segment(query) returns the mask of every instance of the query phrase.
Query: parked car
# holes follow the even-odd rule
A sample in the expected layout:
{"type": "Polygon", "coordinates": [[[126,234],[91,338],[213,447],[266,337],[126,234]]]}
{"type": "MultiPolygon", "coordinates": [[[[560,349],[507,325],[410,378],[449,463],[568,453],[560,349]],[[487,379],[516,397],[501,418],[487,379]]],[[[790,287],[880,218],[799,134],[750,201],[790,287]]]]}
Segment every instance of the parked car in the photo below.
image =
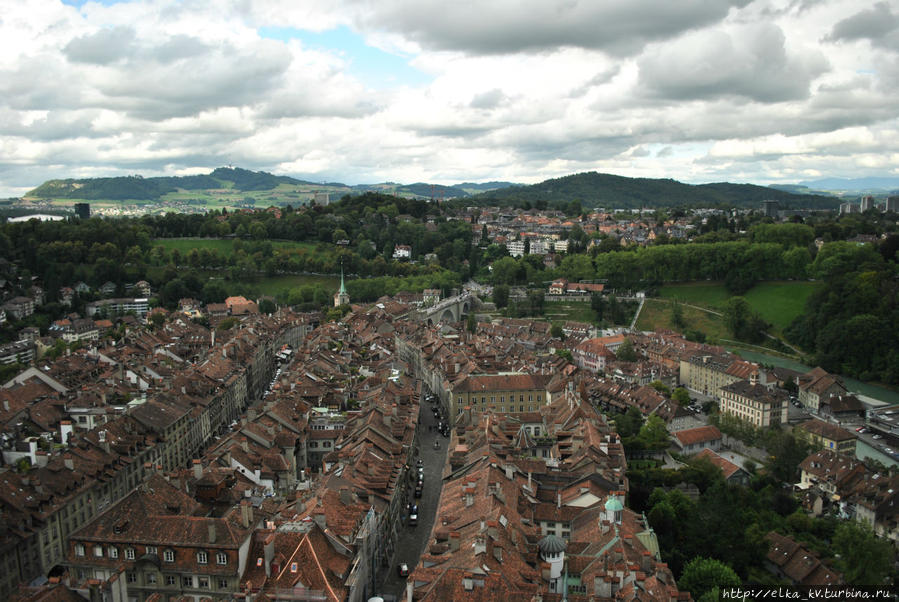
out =
{"type": "Polygon", "coordinates": [[[409,526],[413,527],[417,526],[417,518],[418,518],[417,514],[411,514],[409,517],[409,526]]]}
{"type": "Polygon", "coordinates": [[[404,578],[408,577],[409,573],[409,569],[407,563],[399,563],[398,568],[398,574],[400,578],[404,578]]]}
{"type": "Polygon", "coordinates": [[[882,436],[878,434],[874,434],[872,438],[875,440],[883,439],[882,438],[882,436]]]}
{"type": "Polygon", "coordinates": [[[423,487],[416,487],[414,491],[414,497],[417,498],[421,498],[422,496],[423,491],[423,487]]]}

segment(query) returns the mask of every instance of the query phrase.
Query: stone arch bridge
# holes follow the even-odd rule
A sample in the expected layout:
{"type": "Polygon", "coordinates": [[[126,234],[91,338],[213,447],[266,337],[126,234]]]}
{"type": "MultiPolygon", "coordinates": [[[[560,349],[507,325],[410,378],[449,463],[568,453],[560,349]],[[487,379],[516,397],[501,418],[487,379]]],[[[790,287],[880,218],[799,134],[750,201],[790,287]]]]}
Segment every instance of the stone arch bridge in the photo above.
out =
{"type": "Polygon", "coordinates": [[[419,310],[419,319],[430,324],[456,322],[460,321],[464,315],[468,314],[471,310],[479,304],[479,299],[467,291],[460,294],[442,300],[433,306],[419,310]]]}

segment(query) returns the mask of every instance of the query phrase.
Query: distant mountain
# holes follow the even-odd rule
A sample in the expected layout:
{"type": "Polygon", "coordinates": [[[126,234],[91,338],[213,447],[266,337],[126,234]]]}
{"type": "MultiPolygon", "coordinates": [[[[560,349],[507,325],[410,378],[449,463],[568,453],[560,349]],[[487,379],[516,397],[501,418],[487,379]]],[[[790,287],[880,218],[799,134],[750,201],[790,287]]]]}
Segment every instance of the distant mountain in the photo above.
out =
{"type": "Polygon", "coordinates": [[[179,190],[202,190],[228,188],[240,191],[272,190],[282,184],[319,186],[317,184],[285,176],[278,176],[265,172],[257,172],[239,168],[221,167],[206,175],[180,176],[142,178],[141,176],[131,176],[104,178],[50,180],[26,194],[26,197],[47,198],[63,198],[93,200],[157,200],[164,195],[179,190]]]}
{"type": "Polygon", "coordinates": [[[467,182],[454,185],[455,188],[459,188],[471,192],[475,191],[482,192],[516,186],[514,183],[502,181],[489,181],[491,182],[479,183],[473,183],[467,182]]]}
{"type": "Polygon", "coordinates": [[[892,191],[899,190],[899,177],[869,177],[865,178],[846,179],[844,178],[825,178],[812,181],[799,182],[799,184],[806,187],[819,190],[856,192],[875,191],[892,191]]]}
{"type": "Polygon", "coordinates": [[[747,184],[717,183],[697,185],[685,184],[672,179],[630,178],[616,175],[588,172],[547,180],[541,183],[528,186],[513,186],[476,195],[472,200],[485,204],[517,204],[523,202],[535,203],[541,201],[557,205],[579,199],[585,206],[598,206],[608,208],[654,208],[676,206],[725,206],[758,207],[762,200],[778,200],[784,208],[833,208],[839,205],[839,199],[820,195],[796,194],[772,188],[747,184]]]}

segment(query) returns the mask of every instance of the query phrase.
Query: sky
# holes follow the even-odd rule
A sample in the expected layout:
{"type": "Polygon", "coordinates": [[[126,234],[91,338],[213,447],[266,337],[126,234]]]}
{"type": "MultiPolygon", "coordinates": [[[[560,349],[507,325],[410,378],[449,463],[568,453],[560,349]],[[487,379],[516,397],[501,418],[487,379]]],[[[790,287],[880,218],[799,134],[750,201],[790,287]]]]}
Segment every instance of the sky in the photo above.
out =
{"type": "Polygon", "coordinates": [[[197,174],[228,165],[321,181],[454,183],[499,180],[528,183],[585,171],[701,182],[794,183],[824,177],[898,176],[899,168],[899,0],[454,0],[146,0],[118,1],[0,0],[0,197],[18,196],[50,178],[197,174]]]}

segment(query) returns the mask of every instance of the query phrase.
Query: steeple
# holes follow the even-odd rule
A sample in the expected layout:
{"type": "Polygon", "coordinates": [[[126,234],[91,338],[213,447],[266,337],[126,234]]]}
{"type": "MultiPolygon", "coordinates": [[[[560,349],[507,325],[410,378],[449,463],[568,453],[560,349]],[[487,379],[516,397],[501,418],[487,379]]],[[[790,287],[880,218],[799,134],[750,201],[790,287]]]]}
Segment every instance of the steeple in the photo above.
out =
{"type": "Polygon", "coordinates": [[[348,305],[350,302],[350,298],[348,293],[345,287],[344,278],[343,267],[341,261],[341,275],[340,286],[338,292],[334,296],[334,307],[339,307],[343,305],[348,305]]]}

